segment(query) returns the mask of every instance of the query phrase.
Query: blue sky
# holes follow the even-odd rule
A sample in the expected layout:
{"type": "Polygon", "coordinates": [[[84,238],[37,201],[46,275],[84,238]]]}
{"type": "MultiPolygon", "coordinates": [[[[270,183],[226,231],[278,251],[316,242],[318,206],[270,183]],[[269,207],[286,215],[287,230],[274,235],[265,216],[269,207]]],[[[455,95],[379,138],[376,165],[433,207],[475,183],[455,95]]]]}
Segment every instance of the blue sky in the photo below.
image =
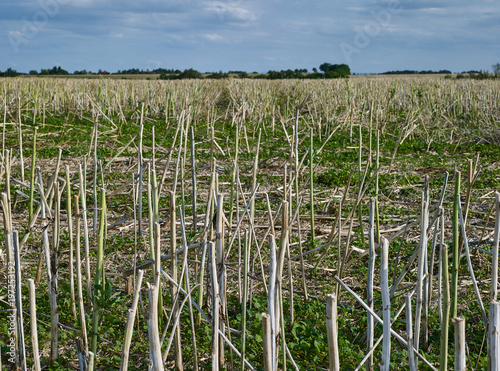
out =
{"type": "Polygon", "coordinates": [[[473,69],[491,70],[491,65],[500,61],[500,2],[493,0],[464,1],[460,0],[439,1],[399,0],[355,0],[351,1],[329,0],[218,0],[214,1],[192,0],[3,0],[0,6],[0,70],[11,68],[25,72],[58,66],[70,71],[85,69],[95,71],[99,69],[111,71],[133,68],[152,69],[159,67],[180,69],[193,68],[203,71],[238,70],[265,72],[271,69],[304,68],[310,70],[324,62],[335,63],[348,63],[354,73],[380,72],[402,69],[432,70],[449,69],[455,72],[473,69]]]}

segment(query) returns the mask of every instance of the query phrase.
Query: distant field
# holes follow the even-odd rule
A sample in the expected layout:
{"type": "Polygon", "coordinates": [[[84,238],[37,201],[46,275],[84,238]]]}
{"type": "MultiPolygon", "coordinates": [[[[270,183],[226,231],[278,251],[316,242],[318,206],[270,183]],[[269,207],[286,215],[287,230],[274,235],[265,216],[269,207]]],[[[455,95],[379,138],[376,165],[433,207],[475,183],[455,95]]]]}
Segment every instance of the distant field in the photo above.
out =
{"type": "MultiPolygon", "coordinates": [[[[467,347],[472,364],[483,370],[487,362],[483,309],[488,316],[491,301],[492,253],[499,235],[495,227],[495,195],[500,189],[500,81],[454,80],[435,75],[359,76],[336,80],[255,80],[247,79],[160,81],[157,75],[91,75],[66,77],[0,79],[0,114],[3,119],[0,184],[3,217],[0,282],[7,282],[7,264],[13,261],[11,230],[17,231],[20,242],[21,279],[24,309],[29,307],[27,279],[35,279],[41,366],[54,370],[79,368],[74,339],[88,337],[88,348],[96,354],[96,369],[120,369],[126,326],[138,268],[144,268],[144,279],[129,354],[129,369],[143,370],[149,362],[151,345],[159,342],[166,369],[173,369],[176,362],[186,369],[210,369],[215,319],[227,338],[221,362],[229,369],[240,368],[240,359],[227,341],[257,370],[263,367],[262,313],[269,313],[269,298],[282,302],[272,320],[280,325],[276,358],[282,369],[284,341],[291,355],[285,357],[289,369],[329,369],[329,358],[325,311],[326,294],[337,293],[340,369],[356,368],[366,353],[369,315],[355,298],[336,283],[335,276],[367,302],[370,251],[375,252],[372,308],[381,314],[381,239],[389,239],[388,283],[391,290],[391,319],[405,303],[405,293],[412,293],[413,323],[417,323],[420,351],[432,366],[439,369],[443,329],[453,325],[443,312],[446,286],[438,273],[449,272],[452,313],[465,318],[467,347]],[[215,315],[212,280],[217,265],[221,308],[215,315]],[[277,254],[278,281],[270,282],[272,248],[277,254]],[[79,307],[77,270],[81,268],[83,316],[79,307]],[[148,298],[148,287],[158,279],[161,289],[148,298]],[[458,199],[463,213],[465,237],[458,223],[458,199]],[[165,258],[155,268],[143,266],[159,255],[165,258]],[[444,266],[442,250],[446,244],[450,257],[449,266],[444,266]],[[453,275],[453,258],[459,256],[454,248],[463,250],[453,275]],[[58,360],[51,359],[50,347],[58,348],[58,360]],[[171,253],[188,245],[190,250],[179,250],[172,264],[171,253]],[[177,299],[175,281],[183,288],[177,299]],[[211,264],[212,243],[217,264],[211,264]],[[172,330],[178,314],[179,332],[172,330]],[[275,282],[278,294],[268,294],[275,282]],[[79,248],[82,263],[74,262],[79,248]],[[41,175],[33,171],[32,158],[41,175]],[[158,323],[159,335],[150,327],[158,323]],[[37,209],[42,202],[46,215],[37,209]]],[[[8,284],[0,285],[0,340],[3,365],[8,363],[8,284]]],[[[389,369],[408,369],[408,349],[392,337],[389,369]]],[[[28,368],[34,361],[29,312],[23,314],[28,368]]],[[[405,311],[391,325],[406,340],[405,311]]],[[[381,344],[373,353],[373,367],[378,368],[383,356],[381,344]]],[[[449,366],[453,366],[454,344],[452,331],[449,336],[449,366]]],[[[383,333],[382,325],[373,326],[374,341],[383,333]]]]}

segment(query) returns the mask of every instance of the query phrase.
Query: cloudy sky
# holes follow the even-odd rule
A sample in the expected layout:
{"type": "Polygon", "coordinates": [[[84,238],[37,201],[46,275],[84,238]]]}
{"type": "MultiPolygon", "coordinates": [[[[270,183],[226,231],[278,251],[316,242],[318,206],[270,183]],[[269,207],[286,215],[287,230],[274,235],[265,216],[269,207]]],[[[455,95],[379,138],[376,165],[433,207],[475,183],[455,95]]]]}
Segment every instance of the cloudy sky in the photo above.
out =
{"type": "Polygon", "coordinates": [[[324,62],[349,64],[353,73],[364,73],[403,69],[432,70],[449,69],[455,72],[473,69],[491,70],[491,65],[500,61],[500,2],[495,0],[440,0],[436,1],[418,0],[222,0],[215,1],[195,0],[2,0],[0,7],[0,70],[11,68],[25,72],[59,66],[71,72],[82,69],[115,71],[132,68],[153,69],[159,67],[180,69],[193,68],[203,71],[238,70],[265,72],[271,70],[306,68],[310,71],[324,62]]]}

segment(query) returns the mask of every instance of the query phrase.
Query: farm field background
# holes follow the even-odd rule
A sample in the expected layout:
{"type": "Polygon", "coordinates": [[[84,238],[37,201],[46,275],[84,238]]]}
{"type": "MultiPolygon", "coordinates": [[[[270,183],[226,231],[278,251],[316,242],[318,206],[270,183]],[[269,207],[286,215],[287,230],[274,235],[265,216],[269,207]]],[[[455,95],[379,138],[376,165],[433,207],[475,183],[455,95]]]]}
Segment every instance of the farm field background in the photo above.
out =
{"type": "MultiPolygon", "coordinates": [[[[454,193],[459,175],[461,179],[460,199],[474,280],[463,249],[458,268],[457,314],[465,318],[469,369],[485,369],[487,361],[484,313],[488,313],[491,299],[492,251],[495,233],[495,196],[500,187],[500,81],[494,80],[445,79],[441,76],[399,77],[362,77],[323,81],[286,80],[278,81],[237,79],[173,81],[142,80],[17,78],[0,80],[0,110],[3,121],[2,133],[1,192],[11,192],[1,200],[5,226],[0,232],[3,241],[7,241],[9,217],[20,241],[25,338],[28,366],[33,365],[27,279],[35,279],[41,364],[52,369],[79,369],[74,339],[83,337],[78,304],[73,304],[77,265],[70,266],[70,255],[81,248],[84,304],[89,348],[95,336],[97,370],[120,368],[127,317],[134,293],[126,289],[128,271],[135,282],[135,267],[154,259],[158,246],[162,256],[189,244],[189,253],[178,253],[175,270],[169,258],[162,261],[161,268],[172,277],[186,269],[182,284],[207,316],[208,321],[184,301],[179,321],[181,347],[169,346],[164,368],[172,369],[180,353],[185,369],[211,369],[213,317],[208,242],[212,241],[224,251],[225,290],[221,321],[225,323],[227,337],[256,370],[262,367],[262,312],[268,312],[270,250],[269,235],[275,235],[278,254],[283,251],[283,337],[298,369],[328,369],[328,346],[325,313],[326,294],[337,293],[340,369],[354,369],[366,354],[367,311],[335,281],[335,276],[366,300],[371,226],[389,241],[389,277],[392,318],[405,302],[405,294],[424,284],[425,305],[419,350],[434,367],[440,368],[441,309],[439,204],[443,207],[444,241],[452,252],[454,193]],[[50,237],[50,252],[57,283],[57,306],[59,314],[58,359],[51,363],[50,302],[43,241],[45,230],[50,237]],[[76,203],[87,215],[90,267],[85,262],[83,227],[76,242],[76,203]],[[423,197],[430,216],[423,259],[414,254],[420,247],[423,197]],[[33,150],[50,211],[45,219],[36,210],[41,199],[37,173],[33,171],[33,150]],[[80,166],[86,171],[86,211],[82,208],[80,166]],[[375,224],[370,222],[370,204],[379,206],[375,224]],[[244,274],[244,250],[249,249],[248,275],[244,274]],[[248,300],[243,300],[244,276],[248,276],[248,300]],[[73,216],[71,234],[67,208],[70,203],[73,216]],[[246,327],[246,347],[241,343],[243,323],[246,327]],[[475,280],[483,303],[477,299],[475,280]],[[57,171],[57,181],[50,180],[57,171]]],[[[147,283],[155,283],[152,267],[146,268],[130,351],[128,369],[144,369],[149,362],[148,307],[147,283]]],[[[8,364],[8,244],[2,243],[0,262],[0,341],[3,365],[8,364]]],[[[173,305],[173,285],[161,275],[159,331],[162,355],[167,348],[174,320],[170,316],[185,298],[173,305]]],[[[390,370],[408,369],[408,350],[393,337],[390,370]]],[[[380,243],[376,242],[373,310],[379,312],[382,306],[380,283],[380,243]]],[[[226,344],[224,363],[228,369],[240,368],[239,356],[226,344]]],[[[406,339],[404,310],[391,327],[406,339]]],[[[377,369],[382,356],[381,345],[374,351],[373,362],[377,369]]],[[[453,367],[453,332],[450,332],[449,367],[453,367]]],[[[280,334],[278,363],[282,370],[283,350],[280,334]]],[[[375,340],[383,333],[381,324],[374,327],[375,340]]],[[[413,295],[413,312],[417,303],[418,292],[413,295]]],[[[286,356],[288,369],[295,366],[286,356]]]]}

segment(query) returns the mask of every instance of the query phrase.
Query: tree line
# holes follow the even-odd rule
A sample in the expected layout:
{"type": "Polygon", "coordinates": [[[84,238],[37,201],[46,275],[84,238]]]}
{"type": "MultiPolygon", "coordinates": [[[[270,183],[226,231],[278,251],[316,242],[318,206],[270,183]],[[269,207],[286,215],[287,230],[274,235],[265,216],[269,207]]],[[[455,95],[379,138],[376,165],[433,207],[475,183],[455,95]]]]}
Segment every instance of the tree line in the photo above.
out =
{"type": "MultiPolygon", "coordinates": [[[[122,70],[113,73],[115,75],[149,75],[153,74],[160,75],[159,79],[169,80],[186,79],[199,79],[203,78],[214,79],[222,79],[232,77],[262,79],[324,79],[345,78],[351,75],[350,67],[345,64],[336,64],[324,63],[319,66],[319,70],[314,67],[310,73],[306,68],[294,70],[290,69],[277,71],[271,70],[266,73],[260,74],[256,72],[249,73],[245,71],[211,72],[202,73],[192,68],[186,69],[182,71],[178,69],[173,69],[159,68],[151,70],[134,68],[122,70]]],[[[28,74],[9,68],[4,72],[0,71],[0,77],[14,77],[22,75],[41,76],[48,76],[57,75],[61,76],[70,75],[107,75],[112,74],[100,69],[96,72],[84,70],[75,70],[72,74],[59,66],[55,66],[49,69],[30,70],[28,74]]],[[[462,72],[457,74],[456,78],[492,79],[500,77],[500,63],[497,63],[492,66],[493,72],[471,70],[462,72]]],[[[436,74],[445,74],[447,78],[451,78],[452,72],[446,69],[437,71],[427,70],[398,70],[381,73],[383,75],[436,74]]]]}
{"type": "MultiPolygon", "coordinates": [[[[348,77],[351,73],[349,66],[345,64],[336,64],[324,63],[319,66],[320,73],[317,68],[313,68],[311,73],[305,68],[292,70],[292,69],[277,71],[271,70],[266,73],[262,74],[255,72],[249,73],[245,71],[211,72],[202,73],[192,68],[186,69],[182,71],[178,69],[173,69],[159,68],[151,70],[147,69],[146,70],[135,68],[120,70],[112,74],[117,75],[128,75],[155,74],[160,75],[159,79],[198,79],[202,78],[219,79],[232,77],[264,79],[324,79],[348,77]]],[[[55,66],[50,69],[30,70],[28,74],[17,71],[11,68],[4,72],[0,72],[0,77],[13,77],[21,75],[42,76],[61,75],[59,76],[72,75],[109,75],[109,72],[99,69],[98,72],[94,72],[85,70],[76,70],[72,73],[58,66],[55,66]]]]}
{"type": "Polygon", "coordinates": [[[418,71],[414,70],[398,70],[394,71],[388,71],[380,74],[385,75],[393,75],[398,74],[396,75],[416,74],[449,74],[453,73],[449,70],[441,70],[437,71],[427,70],[418,71]]]}
{"type": "Polygon", "coordinates": [[[315,67],[312,73],[308,73],[308,69],[298,69],[292,70],[290,69],[278,71],[271,70],[264,74],[253,73],[249,74],[244,71],[230,71],[229,73],[219,72],[213,72],[204,74],[192,68],[184,70],[181,74],[161,74],[159,79],[168,80],[191,79],[199,79],[203,78],[214,79],[219,79],[228,78],[235,75],[236,77],[243,78],[266,79],[276,80],[279,79],[323,79],[346,78],[350,76],[351,72],[349,66],[345,64],[334,64],[324,63],[318,67],[323,73],[319,73],[315,67]]]}

